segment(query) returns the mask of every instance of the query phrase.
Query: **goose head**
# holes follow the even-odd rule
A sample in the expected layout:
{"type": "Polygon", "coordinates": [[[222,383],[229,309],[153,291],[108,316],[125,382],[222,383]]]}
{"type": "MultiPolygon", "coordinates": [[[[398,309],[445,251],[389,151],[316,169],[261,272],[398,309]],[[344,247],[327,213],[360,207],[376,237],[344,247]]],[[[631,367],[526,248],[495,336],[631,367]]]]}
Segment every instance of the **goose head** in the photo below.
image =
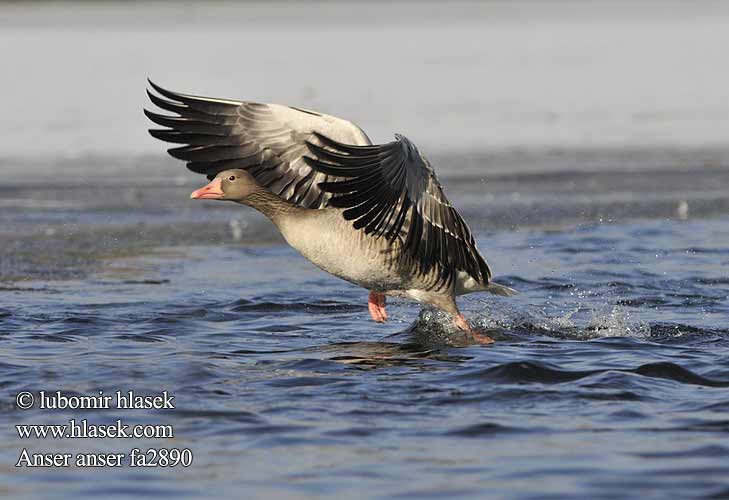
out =
{"type": "Polygon", "coordinates": [[[230,169],[221,172],[207,185],[192,192],[189,198],[196,199],[206,199],[229,200],[239,202],[244,202],[249,195],[258,190],[260,186],[252,176],[244,170],[240,169],[230,169]]]}

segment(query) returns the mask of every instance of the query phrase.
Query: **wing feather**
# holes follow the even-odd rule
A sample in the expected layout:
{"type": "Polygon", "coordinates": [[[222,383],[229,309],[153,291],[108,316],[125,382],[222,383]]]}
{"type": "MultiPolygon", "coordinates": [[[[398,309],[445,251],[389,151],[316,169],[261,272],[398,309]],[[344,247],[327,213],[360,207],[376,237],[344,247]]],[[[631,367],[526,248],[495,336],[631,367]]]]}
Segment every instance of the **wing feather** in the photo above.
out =
{"type": "Polygon", "coordinates": [[[484,285],[489,283],[491,276],[490,269],[478,250],[468,226],[446,197],[433,169],[413,143],[403,136],[397,135],[396,140],[388,144],[367,146],[344,144],[320,134],[314,134],[319,142],[308,141],[307,146],[312,155],[304,157],[305,161],[316,170],[335,179],[319,183],[319,188],[332,195],[329,205],[344,209],[344,218],[353,222],[353,226],[377,237],[384,237],[391,241],[400,236],[405,250],[415,257],[423,273],[429,272],[436,266],[443,282],[452,282],[458,272],[465,272],[484,285]]]}
{"type": "MultiPolygon", "coordinates": [[[[306,142],[328,147],[319,137],[347,143],[353,148],[371,144],[366,135],[359,127],[345,120],[312,111],[278,105],[210,98],[178,93],[165,89],[150,81],[151,90],[146,90],[150,100],[157,108],[175,115],[168,115],[144,110],[146,117],[164,129],[150,129],[150,134],[160,140],[180,146],[168,149],[170,156],[186,161],[188,170],[206,175],[210,180],[223,170],[234,168],[246,169],[266,188],[293,203],[308,208],[321,208],[326,206],[332,195],[320,188],[319,183],[345,179],[313,169],[302,157],[311,154],[306,142]]],[[[323,146],[319,151],[328,151],[323,146]]]]}

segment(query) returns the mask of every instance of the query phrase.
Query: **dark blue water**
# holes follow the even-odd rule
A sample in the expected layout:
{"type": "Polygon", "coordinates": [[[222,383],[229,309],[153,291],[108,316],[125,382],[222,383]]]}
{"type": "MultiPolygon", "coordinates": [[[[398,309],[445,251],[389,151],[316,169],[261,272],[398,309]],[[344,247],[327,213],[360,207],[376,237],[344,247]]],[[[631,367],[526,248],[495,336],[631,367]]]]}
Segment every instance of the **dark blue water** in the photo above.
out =
{"type": "Polygon", "coordinates": [[[365,291],[323,274],[283,244],[244,247],[237,244],[173,247],[142,256],[108,260],[101,270],[75,279],[6,283],[0,293],[0,429],[0,491],[6,496],[49,498],[160,496],[291,498],[393,497],[504,498],[724,498],[729,490],[729,218],[684,221],[664,220],[586,224],[554,230],[534,229],[480,233],[479,243],[501,281],[522,291],[514,299],[473,294],[460,300],[467,315],[498,341],[492,346],[466,346],[440,314],[405,302],[388,304],[391,321],[381,326],[368,320],[365,291]],[[135,446],[189,448],[195,456],[190,468],[144,469],[14,468],[21,450],[127,452],[135,446]],[[18,410],[12,401],[22,391],[62,391],[75,395],[132,390],[152,394],[166,390],[175,396],[175,410],[18,410]],[[63,423],[73,418],[109,424],[119,418],[132,423],[174,425],[175,439],[123,440],[19,439],[13,425],[25,423],[63,423]]]}

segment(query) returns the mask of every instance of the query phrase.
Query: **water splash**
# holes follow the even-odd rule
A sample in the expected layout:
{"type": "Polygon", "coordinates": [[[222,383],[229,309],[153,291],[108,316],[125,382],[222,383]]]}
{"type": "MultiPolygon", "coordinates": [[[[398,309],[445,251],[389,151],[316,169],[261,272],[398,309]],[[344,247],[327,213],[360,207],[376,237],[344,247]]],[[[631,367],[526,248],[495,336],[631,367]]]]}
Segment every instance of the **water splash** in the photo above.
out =
{"type": "MultiPolygon", "coordinates": [[[[498,302],[483,302],[479,311],[466,314],[472,326],[497,340],[522,340],[526,337],[547,337],[574,340],[587,340],[612,337],[649,338],[651,334],[650,324],[635,319],[627,308],[614,304],[597,305],[589,304],[570,304],[555,312],[555,306],[551,304],[540,307],[511,304],[500,299],[498,302]]],[[[442,311],[426,307],[420,313],[411,330],[419,339],[432,343],[441,342],[450,345],[467,345],[469,341],[468,336],[453,325],[452,316],[442,311]]]]}

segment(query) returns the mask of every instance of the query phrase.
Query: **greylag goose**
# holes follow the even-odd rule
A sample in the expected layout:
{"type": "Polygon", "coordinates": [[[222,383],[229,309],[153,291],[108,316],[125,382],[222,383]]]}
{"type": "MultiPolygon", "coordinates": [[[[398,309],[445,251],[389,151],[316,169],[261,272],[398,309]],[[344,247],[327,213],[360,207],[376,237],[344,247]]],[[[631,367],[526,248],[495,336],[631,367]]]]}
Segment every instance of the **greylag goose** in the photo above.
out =
{"type": "Polygon", "coordinates": [[[169,91],[149,81],[154,92],[146,91],[154,105],[176,116],[144,111],[149,120],[165,128],[148,130],[154,138],[182,145],[168,150],[171,156],[186,161],[188,170],[205,175],[212,182],[190,194],[193,199],[227,200],[247,205],[266,215],[277,227],[287,242],[320,269],[369,290],[369,313],[375,322],[386,322],[385,297],[389,295],[411,299],[451,313],[455,325],[481,343],[494,342],[485,334],[472,329],[457,307],[455,296],[483,291],[510,296],[516,291],[491,282],[491,270],[478,250],[468,225],[447,199],[432,167],[412,142],[401,134],[388,144],[374,145],[360,128],[349,121],[297,107],[201,97],[169,91]]]}

